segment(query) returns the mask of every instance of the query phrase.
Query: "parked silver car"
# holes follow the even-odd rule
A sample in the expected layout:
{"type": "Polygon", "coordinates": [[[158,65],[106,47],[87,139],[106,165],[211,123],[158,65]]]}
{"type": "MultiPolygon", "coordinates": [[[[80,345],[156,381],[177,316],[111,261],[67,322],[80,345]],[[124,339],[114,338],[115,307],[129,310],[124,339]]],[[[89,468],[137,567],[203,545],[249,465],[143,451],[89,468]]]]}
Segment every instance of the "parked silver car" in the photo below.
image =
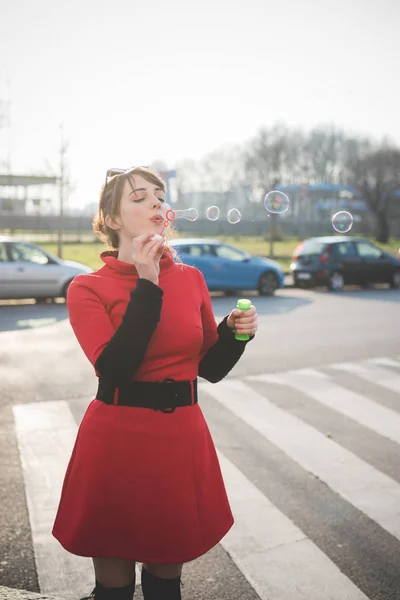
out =
{"type": "Polygon", "coordinates": [[[0,299],[10,299],[33,298],[37,299],[48,298],[65,297],[67,289],[72,280],[79,274],[93,272],[90,267],[77,262],[57,258],[36,244],[18,239],[14,237],[0,236],[0,299]]]}

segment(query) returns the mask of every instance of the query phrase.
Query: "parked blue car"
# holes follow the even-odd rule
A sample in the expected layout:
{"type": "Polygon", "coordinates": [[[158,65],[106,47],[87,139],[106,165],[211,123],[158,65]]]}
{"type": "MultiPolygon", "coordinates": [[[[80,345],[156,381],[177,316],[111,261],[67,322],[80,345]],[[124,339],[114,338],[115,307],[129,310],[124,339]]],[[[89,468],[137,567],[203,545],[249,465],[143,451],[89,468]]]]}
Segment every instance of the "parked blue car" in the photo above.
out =
{"type": "Polygon", "coordinates": [[[233,293],[237,290],[257,290],[260,295],[270,296],[274,294],[275,290],[284,287],[284,274],[279,264],[269,259],[255,256],[245,252],[231,245],[220,242],[216,240],[199,238],[174,239],[168,243],[175,249],[183,263],[196,267],[203,273],[205,280],[210,291],[224,291],[228,293],[233,293]]]}

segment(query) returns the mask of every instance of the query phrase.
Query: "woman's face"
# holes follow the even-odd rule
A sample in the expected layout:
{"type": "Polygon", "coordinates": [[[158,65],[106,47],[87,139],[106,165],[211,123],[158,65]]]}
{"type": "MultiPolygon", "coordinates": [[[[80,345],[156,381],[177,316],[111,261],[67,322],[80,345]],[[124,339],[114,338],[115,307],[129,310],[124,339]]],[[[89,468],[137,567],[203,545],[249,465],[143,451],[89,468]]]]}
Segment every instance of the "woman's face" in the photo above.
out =
{"type": "Polygon", "coordinates": [[[134,238],[142,234],[153,232],[159,234],[163,228],[166,217],[166,212],[169,207],[165,203],[165,192],[159,187],[153,183],[151,183],[139,175],[135,175],[125,182],[120,204],[120,215],[117,222],[119,226],[118,231],[121,243],[123,238],[125,238],[130,241],[134,238]]]}

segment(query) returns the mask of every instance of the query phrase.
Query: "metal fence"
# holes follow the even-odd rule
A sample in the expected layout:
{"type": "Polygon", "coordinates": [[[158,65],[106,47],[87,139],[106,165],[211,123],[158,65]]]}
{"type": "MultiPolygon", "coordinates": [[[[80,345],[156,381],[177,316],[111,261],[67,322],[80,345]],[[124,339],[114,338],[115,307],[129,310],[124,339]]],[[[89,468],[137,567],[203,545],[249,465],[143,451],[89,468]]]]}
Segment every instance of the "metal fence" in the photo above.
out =
{"type": "MultiPolygon", "coordinates": [[[[174,227],[178,231],[191,236],[197,235],[210,237],[219,235],[240,236],[246,235],[251,236],[265,235],[269,233],[272,222],[270,218],[244,218],[234,226],[224,219],[213,221],[204,218],[200,218],[195,221],[190,221],[181,219],[174,222],[174,227]]],[[[31,232],[56,234],[59,226],[59,218],[55,215],[13,215],[0,213],[0,232],[12,234],[16,233],[31,232]]],[[[305,237],[332,234],[333,230],[329,219],[316,221],[311,221],[304,219],[292,219],[288,216],[275,219],[277,238],[288,236],[305,237]]],[[[63,215],[63,233],[74,235],[75,239],[86,238],[91,235],[92,227],[92,218],[88,216],[79,216],[63,215]]],[[[355,222],[351,232],[356,235],[374,235],[374,227],[372,219],[367,219],[360,222],[355,222]]],[[[400,219],[390,219],[390,237],[400,238],[400,219]]]]}

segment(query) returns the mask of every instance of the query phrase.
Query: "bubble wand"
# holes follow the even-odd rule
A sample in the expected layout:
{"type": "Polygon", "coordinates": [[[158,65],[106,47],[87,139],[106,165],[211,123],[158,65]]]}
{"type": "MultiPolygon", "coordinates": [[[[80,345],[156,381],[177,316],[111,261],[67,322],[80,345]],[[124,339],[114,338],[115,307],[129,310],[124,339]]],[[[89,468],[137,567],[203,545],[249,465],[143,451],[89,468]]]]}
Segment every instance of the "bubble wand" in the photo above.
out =
{"type": "Polygon", "coordinates": [[[160,233],[160,236],[164,232],[165,228],[169,225],[169,223],[178,218],[183,218],[191,221],[195,221],[198,216],[198,212],[196,208],[191,208],[187,209],[178,209],[176,210],[168,209],[166,213],[165,218],[164,225],[160,233]]]}

